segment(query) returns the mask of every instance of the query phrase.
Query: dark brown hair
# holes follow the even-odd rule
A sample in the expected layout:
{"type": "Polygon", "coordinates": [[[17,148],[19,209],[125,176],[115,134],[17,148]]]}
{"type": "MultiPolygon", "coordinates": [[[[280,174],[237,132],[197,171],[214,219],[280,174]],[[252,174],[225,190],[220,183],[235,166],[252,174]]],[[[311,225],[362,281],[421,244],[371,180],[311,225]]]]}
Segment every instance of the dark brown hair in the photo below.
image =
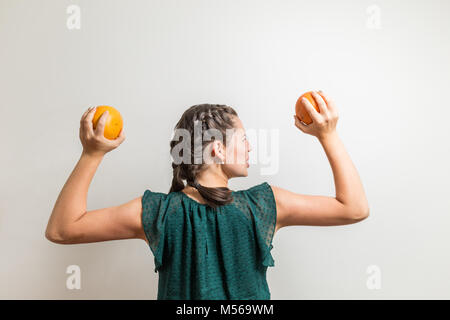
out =
{"type": "MultiPolygon", "coordinates": [[[[210,142],[208,139],[203,139],[203,131],[210,129],[214,129],[221,133],[223,138],[223,144],[227,147],[226,134],[226,130],[235,128],[234,119],[232,118],[239,116],[233,108],[226,105],[212,104],[201,104],[192,106],[185,111],[176,125],[174,129],[186,129],[190,136],[190,148],[189,163],[179,163],[172,162],[173,174],[172,185],[169,192],[174,192],[181,191],[185,186],[182,180],[186,180],[188,185],[195,187],[206,202],[206,204],[214,208],[218,206],[227,204],[233,201],[232,197],[231,190],[225,187],[219,187],[213,188],[200,185],[197,181],[197,177],[199,173],[206,169],[207,164],[203,161],[198,164],[194,162],[194,151],[198,154],[194,149],[195,139],[201,139],[201,149],[202,155],[205,148],[216,139],[213,136],[210,142]],[[196,121],[201,129],[202,134],[194,136],[194,125],[196,121]]],[[[172,156],[174,147],[180,142],[177,138],[170,141],[170,150],[172,156]]],[[[182,149],[178,156],[185,158],[182,149]]]]}

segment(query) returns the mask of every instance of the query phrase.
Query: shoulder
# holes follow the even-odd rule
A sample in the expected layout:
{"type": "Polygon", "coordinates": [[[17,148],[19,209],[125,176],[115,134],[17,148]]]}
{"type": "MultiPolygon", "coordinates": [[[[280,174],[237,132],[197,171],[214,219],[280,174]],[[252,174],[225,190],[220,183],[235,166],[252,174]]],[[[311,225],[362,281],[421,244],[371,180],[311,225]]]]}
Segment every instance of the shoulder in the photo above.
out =
{"type": "Polygon", "coordinates": [[[271,190],[271,186],[266,181],[261,183],[260,183],[250,187],[246,189],[241,189],[234,192],[238,194],[256,193],[259,191],[267,191],[271,190]]]}
{"type": "Polygon", "coordinates": [[[166,193],[146,189],[143,194],[141,198],[142,214],[144,219],[151,219],[156,218],[160,215],[163,215],[169,211],[173,211],[174,206],[175,207],[173,199],[179,195],[176,192],[166,193]]]}
{"type": "Polygon", "coordinates": [[[241,201],[245,202],[249,207],[257,209],[253,211],[259,214],[264,214],[268,212],[276,212],[276,203],[273,191],[271,185],[265,181],[255,185],[246,189],[237,191],[237,194],[241,201]]]}
{"type": "Polygon", "coordinates": [[[142,199],[148,200],[155,199],[165,199],[170,195],[174,193],[169,193],[169,194],[161,192],[150,190],[152,189],[146,189],[143,194],[142,199]]]}
{"type": "Polygon", "coordinates": [[[259,200],[263,199],[267,201],[275,201],[274,194],[274,190],[273,188],[267,181],[260,183],[249,188],[241,191],[243,193],[247,195],[252,198],[259,200]]]}

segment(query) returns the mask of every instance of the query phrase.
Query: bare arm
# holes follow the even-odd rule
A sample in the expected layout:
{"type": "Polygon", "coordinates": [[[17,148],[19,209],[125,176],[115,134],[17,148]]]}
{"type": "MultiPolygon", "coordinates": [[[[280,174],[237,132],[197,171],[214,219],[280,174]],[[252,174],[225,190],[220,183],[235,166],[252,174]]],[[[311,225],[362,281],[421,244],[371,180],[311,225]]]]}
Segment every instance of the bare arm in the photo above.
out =
{"type": "Polygon", "coordinates": [[[296,126],[305,133],[316,136],[323,147],[333,172],[336,192],[336,197],[297,194],[273,185],[272,187],[277,205],[277,228],[292,225],[339,225],[355,223],[369,217],[369,205],[360,179],[357,171],[344,147],[342,142],[335,129],[338,117],[337,111],[332,100],[320,90],[320,95],[314,92],[313,95],[320,109],[319,114],[309,102],[304,101],[304,105],[313,120],[312,124],[308,125],[304,124],[294,115],[296,126]]]}
{"type": "Polygon", "coordinates": [[[136,198],[127,203],[120,205],[86,212],[86,201],[89,186],[98,166],[102,160],[102,156],[93,156],[83,153],[75,168],[67,181],[58,197],[48,223],[45,235],[47,239],[53,242],[63,244],[85,243],[112,240],[135,238],[146,240],[142,226],[141,216],[142,210],[141,197],[136,198]]]}
{"type": "Polygon", "coordinates": [[[87,154],[83,152],[78,162],[62,189],[56,201],[47,226],[46,233],[46,238],[63,238],[68,231],[69,227],[85,214],[86,210],[86,202],[89,186],[98,167],[103,158],[101,155],[93,156],[87,154]]]}
{"type": "Polygon", "coordinates": [[[105,139],[103,134],[106,117],[102,115],[96,130],[94,133],[92,126],[93,109],[89,108],[80,119],[80,138],[83,145],[83,151],[78,162],[62,189],[57,199],[47,225],[45,235],[48,240],[56,243],[67,244],[93,242],[119,239],[136,238],[145,239],[141,218],[142,210],[141,197],[136,198],[129,202],[122,205],[86,212],[86,202],[89,186],[95,173],[105,154],[114,149],[126,138],[122,132],[116,140],[110,141],[105,139]]]}
{"type": "Polygon", "coordinates": [[[326,226],[352,224],[360,221],[368,217],[369,213],[369,206],[360,180],[358,174],[339,137],[337,136],[331,136],[321,141],[330,162],[333,172],[336,190],[336,197],[313,195],[298,194],[281,188],[277,186],[271,186],[274,194],[277,205],[277,222],[278,228],[291,225],[307,225],[326,226]]]}
{"type": "Polygon", "coordinates": [[[336,199],[344,205],[350,208],[362,215],[366,215],[369,210],[369,205],[364,190],[363,186],[358,173],[337,132],[333,133],[319,140],[324,149],[332,169],[335,183],[336,199]]]}
{"type": "Polygon", "coordinates": [[[72,173],[62,189],[57,199],[49,220],[45,234],[46,238],[53,242],[64,244],[81,243],[121,239],[137,238],[144,239],[141,218],[142,207],[141,202],[141,197],[135,199],[125,204],[118,206],[90,211],[86,212],[86,200],[89,186],[96,171],[103,157],[99,155],[89,155],[83,152],[80,158],[72,173]]]}

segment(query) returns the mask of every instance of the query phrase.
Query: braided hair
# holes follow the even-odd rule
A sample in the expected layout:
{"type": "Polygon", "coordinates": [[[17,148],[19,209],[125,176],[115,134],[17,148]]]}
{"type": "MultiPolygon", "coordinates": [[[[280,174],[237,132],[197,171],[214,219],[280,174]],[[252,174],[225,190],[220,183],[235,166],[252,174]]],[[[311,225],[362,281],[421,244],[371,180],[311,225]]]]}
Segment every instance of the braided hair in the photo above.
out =
{"type": "Polygon", "coordinates": [[[181,142],[174,137],[170,142],[170,149],[171,155],[175,154],[180,155],[184,160],[180,163],[172,162],[173,174],[172,185],[169,192],[176,192],[185,188],[183,180],[189,185],[196,188],[209,206],[216,208],[219,206],[227,204],[233,201],[231,190],[225,187],[208,187],[200,185],[197,180],[198,174],[208,168],[206,163],[196,163],[195,159],[199,154],[203,155],[204,149],[214,141],[203,139],[203,131],[211,129],[217,130],[223,138],[223,145],[227,145],[226,136],[226,130],[235,128],[234,117],[239,115],[233,108],[226,105],[212,104],[200,104],[192,106],[185,111],[176,125],[174,129],[184,129],[190,136],[190,150],[190,154],[183,154],[184,149],[180,149],[181,153],[177,154],[178,148],[175,147],[181,142]],[[194,134],[195,124],[201,123],[201,134],[194,134]],[[194,147],[196,143],[201,146],[201,150],[197,151],[194,147]]]}

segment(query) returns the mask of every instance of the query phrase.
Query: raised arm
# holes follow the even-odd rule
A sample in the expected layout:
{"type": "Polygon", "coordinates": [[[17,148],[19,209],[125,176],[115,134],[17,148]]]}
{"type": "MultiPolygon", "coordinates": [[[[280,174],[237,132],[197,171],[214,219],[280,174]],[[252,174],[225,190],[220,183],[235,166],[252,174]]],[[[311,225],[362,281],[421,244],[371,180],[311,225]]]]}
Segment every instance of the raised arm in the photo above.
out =
{"type": "Polygon", "coordinates": [[[101,156],[93,156],[83,153],[80,158],[76,166],[62,190],[56,202],[48,223],[45,234],[46,238],[53,242],[61,244],[67,244],[86,243],[112,240],[136,238],[146,240],[142,225],[142,206],[141,201],[142,197],[138,197],[128,202],[121,205],[90,211],[86,211],[86,201],[88,189],[91,181],[102,158],[101,156]]]}
{"type": "Polygon", "coordinates": [[[125,140],[122,131],[116,140],[107,140],[103,135],[106,118],[103,114],[94,133],[92,126],[92,120],[94,109],[89,108],[83,115],[80,122],[80,137],[83,147],[83,151],[79,160],[64,186],[57,199],[47,225],[45,235],[48,240],[56,243],[67,244],[93,242],[121,239],[138,238],[146,240],[143,230],[141,218],[142,209],[141,196],[127,203],[117,206],[91,211],[86,211],[86,202],[89,186],[95,173],[105,154],[119,146],[125,140]]]}
{"type": "Polygon", "coordinates": [[[272,186],[277,206],[277,226],[282,227],[292,225],[315,225],[322,226],[351,224],[367,218],[369,214],[369,205],[360,179],[357,171],[344,147],[342,142],[335,129],[338,117],[334,104],[328,96],[319,90],[320,95],[314,92],[313,95],[320,108],[319,114],[308,101],[303,102],[313,121],[311,125],[305,125],[295,116],[296,126],[305,133],[316,136],[323,147],[331,166],[334,177],[336,193],[335,197],[315,195],[306,195],[294,193],[276,186],[272,186]]]}
{"type": "Polygon", "coordinates": [[[361,221],[369,216],[369,206],[358,174],[340,139],[336,134],[321,140],[322,144],[330,162],[334,176],[336,192],[336,197],[316,195],[308,195],[295,193],[276,186],[271,186],[275,197],[277,208],[277,224],[279,228],[292,225],[305,225],[326,226],[352,224],[361,221]]]}

